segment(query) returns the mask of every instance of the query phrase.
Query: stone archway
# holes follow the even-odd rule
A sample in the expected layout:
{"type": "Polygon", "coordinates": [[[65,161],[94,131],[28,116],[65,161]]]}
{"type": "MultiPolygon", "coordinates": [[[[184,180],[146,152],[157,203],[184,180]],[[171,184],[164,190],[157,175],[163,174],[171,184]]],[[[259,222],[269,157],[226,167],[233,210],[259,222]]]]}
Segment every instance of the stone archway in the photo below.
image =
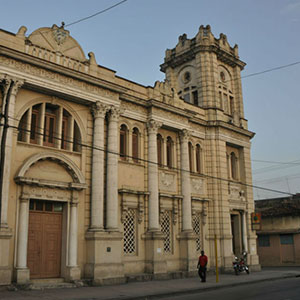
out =
{"type": "Polygon", "coordinates": [[[16,283],[27,283],[30,279],[30,271],[27,264],[28,252],[28,240],[29,216],[31,207],[29,207],[30,202],[42,201],[47,204],[54,203],[60,203],[64,205],[65,209],[65,222],[67,222],[62,233],[65,241],[65,246],[57,250],[65,249],[64,258],[61,264],[61,276],[68,280],[75,280],[80,278],[80,270],[77,265],[77,206],[79,201],[80,191],[86,187],[83,174],[73,161],[64,155],[56,152],[42,152],[32,156],[25,161],[19,170],[15,177],[15,182],[20,186],[19,203],[18,232],[17,249],[15,275],[16,283]]]}

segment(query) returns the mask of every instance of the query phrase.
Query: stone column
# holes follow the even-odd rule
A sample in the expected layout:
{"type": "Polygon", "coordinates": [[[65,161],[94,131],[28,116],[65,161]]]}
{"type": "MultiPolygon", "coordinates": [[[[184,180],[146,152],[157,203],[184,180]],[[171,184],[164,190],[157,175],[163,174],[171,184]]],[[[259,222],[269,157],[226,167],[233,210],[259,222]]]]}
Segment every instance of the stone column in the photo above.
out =
{"type": "Polygon", "coordinates": [[[103,230],[104,224],[103,226],[104,192],[104,121],[107,108],[106,106],[97,101],[92,109],[92,113],[94,118],[93,141],[92,166],[92,184],[91,207],[91,222],[90,226],[91,230],[103,230]]]}
{"type": "Polygon", "coordinates": [[[191,191],[190,180],[189,159],[188,142],[190,133],[185,129],[180,132],[180,143],[181,175],[181,190],[183,198],[182,201],[182,231],[179,236],[180,246],[181,268],[182,271],[193,272],[196,270],[196,264],[195,259],[197,256],[196,249],[196,245],[195,240],[199,237],[193,232],[192,225],[192,214],[191,191]]]}
{"type": "Polygon", "coordinates": [[[78,237],[78,207],[77,209],[78,203],[76,198],[76,201],[70,203],[70,215],[69,234],[68,253],[68,257],[67,272],[66,279],[69,281],[79,280],[80,278],[80,269],[77,264],[77,259],[78,237]]]}
{"type": "Polygon", "coordinates": [[[29,199],[24,197],[20,197],[19,214],[18,234],[17,249],[17,257],[15,275],[15,279],[18,284],[27,283],[30,279],[29,269],[27,267],[27,255],[28,233],[29,211],[29,199]]]}
{"type": "MultiPolygon", "coordinates": [[[[7,115],[7,119],[6,124],[8,125],[6,138],[3,142],[5,143],[5,159],[3,163],[4,164],[2,188],[1,197],[1,221],[0,228],[8,228],[7,219],[7,211],[9,195],[10,179],[11,160],[12,154],[13,133],[14,129],[13,126],[17,126],[15,119],[15,106],[16,96],[18,91],[23,84],[23,81],[16,79],[5,79],[7,85],[11,84],[10,85],[10,93],[7,94],[6,103],[4,103],[7,115]]],[[[5,130],[3,129],[3,135],[5,130]]]]}
{"type": "Polygon", "coordinates": [[[106,203],[106,228],[110,231],[118,231],[118,159],[119,155],[118,146],[119,128],[118,123],[120,113],[120,109],[116,107],[112,107],[110,111],[109,121],[108,128],[108,142],[107,151],[108,149],[107,158],[107,179],[106,192],[107,196],[106,203]]]}
{"type": "Polygon", "coordinates": [[[191,190],[190,181],[189,160],[189,156],[188,145],[189,133],[188,131],[184,129],[180,134],[181,158],[181,185],[183,198],[182,209],[182,230],[185,231],[192,231],[192,225],[191,204],[191,190]]]}
{"type": "Polygon", "coordinates": [[[243,250],[247,252],[248,254],[248,246],[247,229],[246,214],[245,210],[243,213],[242,211],[242,220],[243,236],[243,250]]]}
{"type": "Polygon", "coordinates": [[[162,124],[157,122],[153,120],[150,120],[147,125],[148,131],[148,162],[149,160],[148,167],[148,189],[149,193],[148,210],[149,219],[148,228],[149,231],[159,231],[160,226],[159,225],[159,201],[158,176],[157,153],[157,130],[162,124]]]}

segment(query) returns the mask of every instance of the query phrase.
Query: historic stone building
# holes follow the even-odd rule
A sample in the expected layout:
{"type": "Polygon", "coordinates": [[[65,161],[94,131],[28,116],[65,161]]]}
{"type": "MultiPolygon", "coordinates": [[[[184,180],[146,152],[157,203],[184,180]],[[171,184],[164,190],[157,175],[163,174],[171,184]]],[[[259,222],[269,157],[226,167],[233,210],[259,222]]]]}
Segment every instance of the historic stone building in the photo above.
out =
{"type": "Polygon", "coordinates": [[[222,270],[231,269],[233,256],[246,249],[252,269],[259,267],[256,245],[256,234],[251,228],[251,214],[254,210],[251,182],[250,141],[254,134],[248,130],[244,114],[240,73],[246,64],[239,59],[237,46],[231,47],[225,35],[215,38],[208,27],[201,26],[195,38],[189,39],[183,34],[174,49],[168,50],[161,69],[166,75],[166,82],[156,82],[154,87],[147,87],[117,76],[114,71],[98,65],[92,51],[86,57],[77,41],[64,28],[54,25],[50,28],[40,28],[28,35],[23,25],[16,34],[0,30],[1,133],[0,189],[1,201],[0,256],[0,284],[27,283],[36,278],[62,278],[66,281],[89,279],[98,284],[126,281],[126,276],[149,274],[156,278],[165,278],[171,275],[184,276],[195,273],[197,258],[201,248],[208,254],[210,269],[215,265],[215,237],[218,249],[218,264],[222,270]]]}

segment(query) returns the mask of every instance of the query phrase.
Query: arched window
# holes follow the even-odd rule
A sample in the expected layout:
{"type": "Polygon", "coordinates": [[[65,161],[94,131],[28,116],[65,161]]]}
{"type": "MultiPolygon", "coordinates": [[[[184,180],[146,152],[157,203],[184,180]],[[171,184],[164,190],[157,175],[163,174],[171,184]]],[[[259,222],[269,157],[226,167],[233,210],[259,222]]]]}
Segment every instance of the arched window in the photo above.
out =
{"type": "Polygon", "coordinates": [[[189,164],[190,172],[193,172],[193,150],[192,143],[190,142],[188,143],[189,159],[189,164]]]}
{"type": "Polygon", "coordinates": [[[196,172],[200,174],[201,172],[201,148],[199,144],[197,144],[196,147],[196,172]]]}
{"type": "Polygon", "coordinates": [[[134,128],[132,134],[132,157],[134,162],[138,163],[139,161],[139,132],[138,128],[134,128]]]}
{"type": "Polygon", "coordinates": [[[163,162],[162,163],[163,153],[163,146],[162,148],[163,144],[163,140],[161,135],[159,134],[157,134],[157,161],[159,166],[162,166],[163,162]]]}
{"type": "Polygon", "coordinates": [[[125,160],[126,159],[127,151],[127,130],[128,132],[126,125],[122,124],[120,128],[120,155],[121,159],[125,160]]]}
{"type": "Polygon", "coordinates": [[[238,180],[236,179],[238,179],[237,172],[237,158],[234,152],[231,152],[230,156],[231,168],[231,175],[232,179],[238,180]]]}
{"type": "Polygon", "coordinates": [[[167,165],[168,168],[172,168],[173,164],[172,149],[173,151],[173,142],[171,137],[167,137],[167,165]]]}
{"type": "Polygon", "coordinates": [[[18,126],[19,131],[18,136],[18,141],[42,145],[43,146],[53,147],[66,150],[80,152],[81,150],[81,134],[77,123],[69,112],[61,106],[48,103],[40,103],[29,108],[22,116],[18,126]]]}

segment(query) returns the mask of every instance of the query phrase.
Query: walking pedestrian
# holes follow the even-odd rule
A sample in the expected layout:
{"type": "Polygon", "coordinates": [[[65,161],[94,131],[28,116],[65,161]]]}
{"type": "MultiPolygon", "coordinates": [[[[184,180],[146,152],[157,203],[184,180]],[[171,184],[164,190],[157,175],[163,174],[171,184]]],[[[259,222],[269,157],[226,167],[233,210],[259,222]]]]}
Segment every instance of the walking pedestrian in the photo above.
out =
{"type": "Polygon", "coordinates": [[[206,277],[207,265],[208,259],[206,255],[205,255],[203,250],[202,250],[198,260],[198,264],[197,265],[199,277],[201,278],[201,282],[206,282],[206,277]]]}

